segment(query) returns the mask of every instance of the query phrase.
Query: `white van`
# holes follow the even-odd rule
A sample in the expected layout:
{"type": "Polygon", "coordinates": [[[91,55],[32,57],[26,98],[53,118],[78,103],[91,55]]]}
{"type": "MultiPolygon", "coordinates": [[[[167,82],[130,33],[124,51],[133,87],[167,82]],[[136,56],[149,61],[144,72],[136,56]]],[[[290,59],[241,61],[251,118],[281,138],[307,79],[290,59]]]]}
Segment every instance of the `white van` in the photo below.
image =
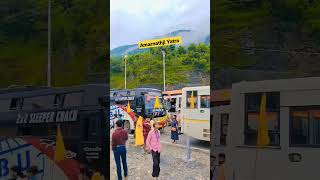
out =
{"type": "MultiPolygon", "coordinates": [[[[227,132],[227,140],[225,145],[221,145],[218,139],[219,135],[218,131],[214,132],[214,142],[211,147],[211,154],[217,157],[220,153],[225,154],[226,160],[226,171],[227,180],[295,180],[308,179],[312,180],[319,179],[318,165],[320,161],[320,77],[274,80],[270,80],[255,82],[242,82],[232,85],[231,106],[220,109],[221,113],[229,114],[227,132]],[[270,145],[260,150],[256,148],[258,122],[262,93],[266,93],[267,107],[267,118],[269,131],[270,145]]],[[[214,121],[220,121],[217,117],[214,121]]]]}
{"type": "Polygon", "coordinates": [[[181,111],[180,116],[182,125],[182,132],[192,137],[197,139],[206,141],[210,141],[210,86],[200,86],[198,87],[187,87],[182,89],[182,98],[181,111]],[[193,93],[194,100],[195,104],[194,108],[190,108],[190,100],[193,93]]]}

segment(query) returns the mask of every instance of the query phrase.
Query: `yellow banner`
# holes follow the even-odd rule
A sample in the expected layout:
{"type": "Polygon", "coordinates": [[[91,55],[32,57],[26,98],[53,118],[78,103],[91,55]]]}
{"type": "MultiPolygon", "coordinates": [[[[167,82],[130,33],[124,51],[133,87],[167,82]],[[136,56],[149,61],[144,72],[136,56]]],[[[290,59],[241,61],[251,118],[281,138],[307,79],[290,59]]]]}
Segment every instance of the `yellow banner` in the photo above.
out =
{"type": "Polygon", "coordinates": [[[178,37],[173,37],[158,39],[142,41],[138,43],[139,50],[140,49],[149,48],[153,47],[166,46],[177,44],[181,44],[182,42],[182,37],[180,36],[176,36],[178,37]]]}

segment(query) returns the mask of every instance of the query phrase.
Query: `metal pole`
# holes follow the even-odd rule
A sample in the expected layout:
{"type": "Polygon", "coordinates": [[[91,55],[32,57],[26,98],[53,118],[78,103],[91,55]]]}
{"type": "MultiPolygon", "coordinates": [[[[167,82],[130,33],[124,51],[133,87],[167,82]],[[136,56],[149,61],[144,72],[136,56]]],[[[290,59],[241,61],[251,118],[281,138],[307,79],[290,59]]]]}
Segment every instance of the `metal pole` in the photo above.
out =
{"type": "Polygon", "coordinates": [[[127,89],[127,77],[126,79],[127,75],[126,65],[127,63],[127,55],[125,55],[125,89],[127,89]]]}
{"type": "Polygon", "coordinates": [[[47,73],[47,86],[50,87],[51,87],[51,0],[48,0],[48,52],[47,73]]]}
{"type": "Polygon", "coordinates": [[[164,82],[163,87],[164,91],[166,91],[166,85],[165,87],[166,80],[165,76],[166,78],[165,73],[165,53],[162,49],[161,53],[162,51],[163,59],[163,84],[164,82]]]}
{"type": "Polygon", "coordinates": [[[187,134],[186,145],[186,155],[184,159],[184,160],[188,162],[192,161],[191,153],[190,140],[188,135],[187,134]]]}

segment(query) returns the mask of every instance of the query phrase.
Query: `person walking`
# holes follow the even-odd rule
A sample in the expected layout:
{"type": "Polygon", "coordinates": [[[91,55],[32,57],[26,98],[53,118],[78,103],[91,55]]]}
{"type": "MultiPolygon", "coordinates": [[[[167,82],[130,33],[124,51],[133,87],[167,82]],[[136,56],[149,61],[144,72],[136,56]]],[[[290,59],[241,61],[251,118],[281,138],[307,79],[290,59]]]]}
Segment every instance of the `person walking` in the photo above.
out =
{"type": "Polygon", "coordinates": [[[122,180],[121,167],[120,158],[122,161],[123,168],[124,172],[124,175],[125,179],[127,178],[128,174],[127,170],[126,153],[126,145],[125,147],[126,142],[128,139],[128,134],[122,127],[122,122],[123,121],[119,120],[116,122],[117,130],[116,128],[112,135],[112,149],[114,153],[114,158],[116,163],[118,180],[122,180]]]}
{"type": "Polygon", "coordinates": [[[138,118],[135,130],[135,146],[140,146],[144,145],[143,129],[143,119],[140,115],[139,118],[138,118]]]}
{"type": "Polygon", "coordinates": [[[155,180],[156,179],[159,177],[160,171],[160,156],[161,150],[160,135],[160,131],[158,130],[159,126],[158,122],[154,122],[153,125],[153,130],[151,130],[148,134],[148,136],[146,142],[148,150],[151,151],[153,162],[153,167],[152,176],[155,180]]]}
{"type": "Polygon", "coordinates": [[[178,127],[178,122],[176,116],[177,115],[174,115],[171,123],[171,138],[173,141],[172,143],[176,144],[177,142],[175,141],[179,140],[178,127]]]}

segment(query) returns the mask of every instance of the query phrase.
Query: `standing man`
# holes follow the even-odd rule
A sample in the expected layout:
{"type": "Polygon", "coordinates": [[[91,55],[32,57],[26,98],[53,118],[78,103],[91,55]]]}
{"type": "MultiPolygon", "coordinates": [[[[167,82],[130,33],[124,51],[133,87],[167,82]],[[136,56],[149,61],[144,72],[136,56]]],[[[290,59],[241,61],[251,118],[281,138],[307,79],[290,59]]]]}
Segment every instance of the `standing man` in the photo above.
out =
{"type": "Polygon", "coordinates": [[[126,152],[126,145],[125,147],[126,142],[128,139],[128,134],[122,127],[122,121],[120,120],[119,119],[116,123],[117,128],[115,130],[112,135],[112,149],[114,152],[114,156],[116,164],[118,180],[122,180],[121,165],[120,158],[122,161],[123,168],[124,172],[124,176],[126,180],[127,178],[127,171],[126,152]]]}

